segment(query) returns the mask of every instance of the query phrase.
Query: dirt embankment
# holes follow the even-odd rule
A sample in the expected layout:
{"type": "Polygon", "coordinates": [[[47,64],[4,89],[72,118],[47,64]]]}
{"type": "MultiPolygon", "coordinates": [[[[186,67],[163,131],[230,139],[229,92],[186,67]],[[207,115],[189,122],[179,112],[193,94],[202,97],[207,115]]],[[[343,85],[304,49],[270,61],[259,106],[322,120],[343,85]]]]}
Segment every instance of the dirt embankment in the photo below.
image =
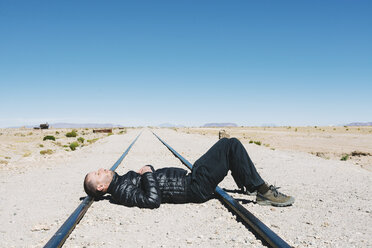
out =
{"type": "Polygon", "coordinates": [[[18,167],[20,163],[47,160],[53,157],[61,157],[65,156],[69,153],[90,145],[101,139],[109,136],[113,134],[125,134],[127,130],[122,128],[114,128],[111,133],[94,133],[92,128],[81,128],[77,129],[55,128],[39,130],[28,128],[8,128],[6,129],[0,129],[0,169],[14,169],[18,167]]]}
{"type": "MultiPolygon", "coordinates": [[[[275,208],[256,204],[255,196],[249,196],[236,193],[231,195],[238,200],[257,217],[293,247],[371,247],[371,172],[353,165],[350,161],[328,160],[302,152],[296,151],[271,150],[263,140],[260,146],[253,143],[249,144],[249,139],[243,137],[242,141],[260,174],[267,182],[281,187],[281,192],[294,196],[296,200],[293,206],[285,208],[275,208]]],[[[2,223],[0,230],[1,247],[43,247],[86,195],[81,184],[87,172],[103,167],[110,168],[138,134],[140,130],[129,130],[125,135],[108,135],[91,145],[77,147],[75,151],[66,151],[61,147],[50,155],[42,155],[36,150],[27,158],[32,160],[25,162],[24,158],[6,165],[9,170],[0,170],[0,219],[2,223]]],[[[89,210],[66,241],[64,247],[120,247],[124,244],[128,247],[248,247],[263,247],[262,243],[229,212],[216,198],[201,204],[162,204],[158,210],[131,208],[113,204],[106,199],[93,203],[89,210]]],[[[145,164],[151,164],[157,169],[164,167],[184,167],[151,132],[145,130],[117,170],[120,175],[132,170],[137,170],[145,164]]],[[[218,140],[218,136],[194,134],[166,129],[155,129],[154,131],[178,152],[192,163],[202,155],[218,140]]],[[[228,175],[220,184],[223,189],[238,189],[232,177],[228,175]]],[[[61,135],[59,142],[69,142],[77,138],[69,138],[61,135]]],[[[41,136],[28,145],[34,147],[40,142],[41,136]]]]}
{"type": "Polygon", "coordinates": [[[316,126],[312,127],[238,127],[216,128],[177,128],[176,130],[187,133],[195,133],[205,135],[218,137],[219,130],[223,129],[232,137],[236,137],[241,140],[274,149],[298,151],[306,152],[325,159],[340,160],[345,161],[350,160],[355,164],[372,172],[372,126],[362,127],[320,127],[316,126]]]}

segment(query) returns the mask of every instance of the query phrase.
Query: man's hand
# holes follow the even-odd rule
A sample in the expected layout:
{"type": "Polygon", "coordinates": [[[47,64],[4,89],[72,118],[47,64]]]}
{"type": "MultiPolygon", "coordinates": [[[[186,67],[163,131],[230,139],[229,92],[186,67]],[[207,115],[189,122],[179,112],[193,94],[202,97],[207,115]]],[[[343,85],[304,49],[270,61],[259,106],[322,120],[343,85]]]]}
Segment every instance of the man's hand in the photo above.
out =
{"type": "Polygon", "coordinates": [[[149,166],[145,166],[143,167],[136,172],[141,175],[147,172],[152,172],[151,168],[149,166]]]}

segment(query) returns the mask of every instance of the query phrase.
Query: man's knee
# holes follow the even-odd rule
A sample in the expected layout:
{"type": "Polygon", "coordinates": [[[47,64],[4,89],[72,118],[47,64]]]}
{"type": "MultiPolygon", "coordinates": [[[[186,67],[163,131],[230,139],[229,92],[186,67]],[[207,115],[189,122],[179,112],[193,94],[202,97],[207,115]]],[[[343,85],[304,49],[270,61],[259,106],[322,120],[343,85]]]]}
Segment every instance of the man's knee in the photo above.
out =
{"type": "Polygon", "coordinates": [[[234,138],[222,138],[217,142],[228,144],[241,144],[241,143],[237,138],[233,137],[234,138]]]}
{"type": "Polygon", "coordinates": [[[227,143],[230,139],[225,137],[218,140],[220,141],[217,142],[223,143],[227,143]]]}
{"type": "Polygon", "coordinates": [[[230,138],[229,141],[232,146],[238,145],[241,146],[242,145],[240,141],[236,138],[230,138]]]}
{"type": "Polygon", "coordinates": [[[219,144],[229,147],[242,146],[241,142],[236,138],[232,137],[234,138],[223,138],[218,141],[219,144]]]}

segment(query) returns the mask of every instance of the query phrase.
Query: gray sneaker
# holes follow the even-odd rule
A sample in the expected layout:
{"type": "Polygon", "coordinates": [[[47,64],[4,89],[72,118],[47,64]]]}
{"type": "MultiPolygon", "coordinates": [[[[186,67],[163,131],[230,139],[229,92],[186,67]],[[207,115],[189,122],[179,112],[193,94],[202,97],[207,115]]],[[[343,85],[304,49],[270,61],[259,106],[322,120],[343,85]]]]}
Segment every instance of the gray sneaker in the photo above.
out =
{"type": "Polygon", "coordinates": [[[288,196],[278,191],[279,187],[276,187],[270,184],[268,192],[264,194],[257,192],[256,201],[259,205],[270,205],[280,207],[289,206],[293,204],[295,199],[291,196],[288,196]]]}

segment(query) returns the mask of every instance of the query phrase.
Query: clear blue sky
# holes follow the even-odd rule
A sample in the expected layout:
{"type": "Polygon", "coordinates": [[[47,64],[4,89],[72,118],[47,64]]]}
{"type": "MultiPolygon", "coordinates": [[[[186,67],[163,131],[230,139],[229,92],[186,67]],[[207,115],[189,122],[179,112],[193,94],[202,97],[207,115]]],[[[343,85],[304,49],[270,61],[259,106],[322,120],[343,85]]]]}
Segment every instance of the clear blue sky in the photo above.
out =
{"type": "Polygon", "coordinates": [[[188,125],[202,125],[208,122],[234,122],[240,125],[276,124],[281,125],[321,125],[340,124],[355,121],[372,121],[372,1],[181,1],[0,1],[0,127],[38,124],[43,122],[108,123],[127,125],[156,125],[165,122],[188,125]]]}

